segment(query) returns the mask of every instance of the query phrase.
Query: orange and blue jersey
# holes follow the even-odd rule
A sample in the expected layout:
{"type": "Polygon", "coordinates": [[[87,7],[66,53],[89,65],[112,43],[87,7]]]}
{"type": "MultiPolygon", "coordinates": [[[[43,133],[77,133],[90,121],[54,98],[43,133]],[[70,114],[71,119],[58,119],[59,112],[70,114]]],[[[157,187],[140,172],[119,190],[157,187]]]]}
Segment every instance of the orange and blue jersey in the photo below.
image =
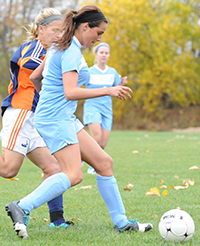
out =
{"type": "Polygon", "coordinates": [[[34,40],[34,41],[23,44],[15,53],[12,58],[10,62],[10,74],[11,80],[9,85],[8,90],[9,95],[3,100],[1,108],[2,110],[2,117],[7,107],[11,106],[14,108],[26,109],[35,112],[36,107],[39,99],[39,94],[38,94],[29,78],[31,74],[42,62],[45,56],[46,52],[45,48],[38,39],[34,40]]]}

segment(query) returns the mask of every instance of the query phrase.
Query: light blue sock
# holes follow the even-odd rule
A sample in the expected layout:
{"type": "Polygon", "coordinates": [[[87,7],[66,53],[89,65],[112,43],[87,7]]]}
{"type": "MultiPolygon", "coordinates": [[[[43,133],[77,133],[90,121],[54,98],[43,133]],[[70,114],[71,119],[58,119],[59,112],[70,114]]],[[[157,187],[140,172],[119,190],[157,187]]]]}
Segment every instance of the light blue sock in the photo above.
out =
{"type": "Polygon", "coordinates": [[[61,172],[53,175],[44,180],[39,187],[38,187],[31,193],[19,201],[18,206],[21,208],[28,214],[34,209],[51,200],[65,192],[65,191],[71,187],[71,184],[69,179],[65,173],[61,172]]]}
{"type": "Polygon", "coordinates": [[[108,177],[102,176],[98,176],[96,177],[97,181],[97,185],[100,193],[108,209],[112,220],[114,224],[115,225],[119,228],[123,228],[125,226],[129,223],[129,221],[125,214],[125,210],[121,197],[116,180],[114,177],[115,176],[108,177]]]}

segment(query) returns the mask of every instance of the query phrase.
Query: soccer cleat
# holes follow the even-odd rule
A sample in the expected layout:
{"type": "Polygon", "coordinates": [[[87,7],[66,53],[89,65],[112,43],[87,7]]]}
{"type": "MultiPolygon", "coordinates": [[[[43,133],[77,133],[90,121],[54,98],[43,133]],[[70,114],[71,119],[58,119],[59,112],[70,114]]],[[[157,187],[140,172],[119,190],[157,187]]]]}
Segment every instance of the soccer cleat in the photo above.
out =
{"type": "Polygon", "coordinates": [[[96,174],[96,172],[94,168],[90,166],[87,171],[88,174],[96,174]]]}
{"type": "Polygon", "coordinates": [[[26,229],[27,224],[28,226],[28,221],[29,217],[17,204],[20,202],[18,201],[14,201],[12,202],[11,202],[5,206],[5,210],[7,211],[7,215],[11,217],[12,221],[13,221],[14,229],[17,233],[17,235],[21,238],[25,239],[29,239],[26,229]]]}
{"type": "Polygon", "coordinates": [[[70,226],[74,226],[74,223],[71,221],[67,221],[59,225],[55,225],[52,221],[49,226],[51,228],[66,228],[70,226]]]}
{"type": "Polygon", "coordinates": [[[118,232],[129,231],[138,231],[138,230],[142,232],[145,232],[151,230],[153,227],[153,225],[149,223],[142,224],[138,222],[137,223],[138,219],[134,219],[136,220],[129,220],[129,222],[126,226],[122,228],[118,228],[115,224],[114,229],[115,230],[118,232]]]}
{"type": "Polygon", "coordinates": [[[151,230],[153,227],[154,226],[150,223],[144,223],[142,224],[138,222],[139,230],[139,231],[144,232],[151,230]]]}

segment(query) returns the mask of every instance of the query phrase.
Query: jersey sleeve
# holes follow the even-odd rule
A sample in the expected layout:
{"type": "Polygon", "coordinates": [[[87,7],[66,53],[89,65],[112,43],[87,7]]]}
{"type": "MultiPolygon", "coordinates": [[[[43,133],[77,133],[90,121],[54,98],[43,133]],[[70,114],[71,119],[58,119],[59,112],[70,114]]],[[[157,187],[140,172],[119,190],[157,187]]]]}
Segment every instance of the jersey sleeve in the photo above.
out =
{"type": "Polygon", "coordinates": [[[39,66],[42,62],[45,56],[44,52],[44,48],[39,41],[39,40],[36,41],[25,45],[20,47],[20,49],[18,49],[14,56],[12,61],[18,65],[24,72],[29,74],[39,66]],[[15,55],[17,60],[17,58],[19,58],[16,63],[15,59],[15,55]]]}
{"type": "Polygon", "coordinates": [[[77,71],[77,73],[79,73],[81,61],[81,57],[82,57],[80,52],[77,48],[73,46],[74,47],[68,47],[70,48],[66,49],[62,56],[61,61],[62,70],[62,74],[66,73],[67,72],[73,71],[77,71]],[[69,56],[70,58],[70,62],[65,62],[69,60],[69,56]]]}

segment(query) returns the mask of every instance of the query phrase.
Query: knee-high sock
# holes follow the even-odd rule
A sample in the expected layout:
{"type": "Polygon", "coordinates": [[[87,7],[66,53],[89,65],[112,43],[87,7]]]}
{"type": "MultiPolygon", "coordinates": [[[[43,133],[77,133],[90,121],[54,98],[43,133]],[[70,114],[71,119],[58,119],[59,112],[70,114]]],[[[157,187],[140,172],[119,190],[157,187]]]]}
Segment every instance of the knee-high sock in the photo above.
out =
{"type": "Polygon", "coordinates": [[[71,187],[71,184],[69,179],[65,173],[61,172],[53,175],[49,177],[42,182],[40,186],[39,186],[31,193],[19,201],[18,206],[24,210],[25,212],[29,214],[32,210],[51,200],[65,192],[65,191],[71,187]]]}
{"type": "Polygon", "coordinates": [[[54,222],[55,225],[59,225],[66,222],[65,221],[63,214],[64,213],[63,206],[63,195],[61,194],[62,195],[58,196],[50,201],[48,203],[50,217],[50,221],[53,222],[54,222]]]}
{"type": "Polygon", "coordinates": [[[125,214],[125,210],[121,197],[116,180],[114,177],[115,176],[107,177],[102,176],[98,176],[96,177],[97,181],[97,185],[100,193],[108,209],[112,220],[114,224],[120,228],[121,228],[127,225],[129,221],[128,220],[125,214]]]}

